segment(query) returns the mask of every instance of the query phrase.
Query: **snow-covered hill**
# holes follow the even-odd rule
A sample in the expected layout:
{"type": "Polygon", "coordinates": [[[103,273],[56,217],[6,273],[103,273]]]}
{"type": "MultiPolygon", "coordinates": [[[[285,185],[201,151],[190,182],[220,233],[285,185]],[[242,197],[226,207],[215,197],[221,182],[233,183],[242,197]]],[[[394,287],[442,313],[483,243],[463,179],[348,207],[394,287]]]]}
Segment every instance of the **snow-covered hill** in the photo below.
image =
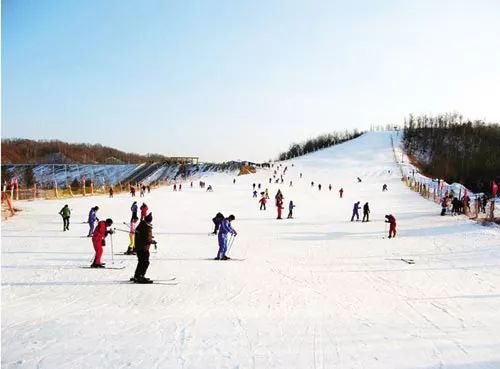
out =
{"type": "MultiPolygon", "coordinates": [[[[136,263],[134,256],[114,255],[114,264],[126,266],[123,270],[95,270],[79,268],[90,263],[94,252],[84,222],[90,207],[99,204],[99,218],[112,217],[118,229],[130,218],[131,197],[125,196],[17,203],[23,211],[2,225],[2,368],[408,368],[491,369],[500,367],[500,270],[500,228],[481,226],[461,216],[439,217],[440,207],[406,188],[395,165],[388,132],[377,132],[288,162],[283,184],[268,183],[274,168],[234,179],[229,174],[211,174],[204,179],[214,187],[214,193],[184,185],[182,192],[173,192],[171,187],[158,189],[142,199],[152,210],[158,253],[153,253],[147,276],[161,280],[176,276],[176,285],[134,285],[126,282],[133,273],[136,263]],[[242,260],[212,261],[217,251],[216,238],[206,235],[213,229],[211,219],[217,211],[237,216],[233,224],[238,233],[229,256],[242,260]],[[270,200],[267,211],[259,211],[258,199],[252,198],[252,183],[270,189],[271,199],[280,188],[286,201],[295,201],[294,219],[277,220],[274,202],[270,200]],[[352,206],[355,201],[370,202],[370,223],[350,222],[352,206]],[[72,209],[70,232],[63,232],[58,212],[66,201],[72,209]],[[397,218],[398,236],[387,240],[384,215],[390,213],[397,218]],[[400,259],[414,259],[416,264],[408,264],[400,259]],[[338,191],[342,186],[345,195],[340,200],[338,191]],[[390,191],[381,192],[384,182],[390,191]]],[[[125,251],[129,235],[119,231],[113,237],[114,253],[125,251]]],[[[112,263],[109,239],[104,261],[112,263]]]]}

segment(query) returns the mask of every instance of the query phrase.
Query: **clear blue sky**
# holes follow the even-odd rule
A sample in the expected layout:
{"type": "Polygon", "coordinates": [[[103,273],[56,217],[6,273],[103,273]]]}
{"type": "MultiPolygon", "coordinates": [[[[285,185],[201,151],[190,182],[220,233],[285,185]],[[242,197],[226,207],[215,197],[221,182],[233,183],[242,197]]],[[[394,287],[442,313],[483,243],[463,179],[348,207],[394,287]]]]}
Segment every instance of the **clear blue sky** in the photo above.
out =
{"type": "Polygon", "coordinates": [[[500,0],[338,1],[268,1],[66,0],[2,0],[2,137],[19,137],[97,143],[139,153],[155,152],[170,155],[200,155],[202,160],[267,160],[294,142],[335,130],[366,129],[372,124],[401,123],[409,113],[435,113],[457,111],[468,117],[500,122],[500,0]]]}

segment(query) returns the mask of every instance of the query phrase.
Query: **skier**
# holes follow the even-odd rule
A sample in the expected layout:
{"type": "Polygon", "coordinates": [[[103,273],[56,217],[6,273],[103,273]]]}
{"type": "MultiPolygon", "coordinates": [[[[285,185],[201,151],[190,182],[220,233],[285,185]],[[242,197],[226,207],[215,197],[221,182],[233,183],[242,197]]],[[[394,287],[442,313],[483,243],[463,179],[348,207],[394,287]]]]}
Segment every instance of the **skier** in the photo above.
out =
{"type": "Polygon", "coordinates": [[[258,189],[261,189],[261,183],[258,183],[258,189]]]}
{"type": "Polygon", "coordinates": [[[59,214],[62,216],[63,222],[63,231],[69,230],[69,223],[71,212],[68,205],[67,204],[60,210],[59,214]]]}
{"type": "Polygon", "coordinates": [[[231,223],[235,219],[235,215],[231,215],[225,219],[223,218],[220,224],[220,228],[218,236],[218,242],[219,248],[218,253],[214,260],[227,260],[231,259],[226,255],[229,240],[228,233],[231,233],[234,237],[238,233],[232,228],[231,223]]]}
{"type": "Polygon", "coordinates": [[[363,218],[362,222],[369,222],[369,215],[370,211],[368,202],[366,202],[363,207],[363,218]],[[366,221],[365,219],[366,217],[366,221]]]}
{"type": "Polygon", "coordinates": [[[289,212],[287,218],[288,219],[294,218],[293,217],[293,209],[295,206],[293,203],[293,201],[290,201],[289,204],[289,212]]]}
{"type": "Polygon", "coordinates": [[[114,192],[112,187],[110,187],[109,192],[109,197],[112,198],[113,198],[113,196],[114,192]]]}
{"type": "Polygon", "coordinates": [[[302,178],[302,173],[300,173],[300,178],[302,178]]]}
{"type": "Polygon", "coordinates": [[[206,192],[213,192],[213,189],[211,185],[208,185],[206,192]]]}
{"type": "Polygon", "coordinates": [[[179,191],[182,191],[182,184],[179,184],[179,191]]]}
{"type": "Polygon", "coordinates": [[[290,187],[294,186],[293,185],[292,181],[290,181],[289,186],[290,187]]]}
{"type": "Polygon", "coordinates": [[[389,234],[388,238],[391,238],[396,236],[396,221],[395,217],[391,214],[385,216],[386,219],[385,222],[390,224],[389,230],[389,234]]]}
{"type": "Polygon", "coordinates": [[[178,185],[174,184],[173,189],[173,191],[177,191],[177,186],[178,185]]]}
{"type": "Polygon", "coordinates": [[[330,183],[329,185],[329,191],[333,190],[332,189],[332,185],[330,183]]]}
{"type": "Polygon", "coordinates": [[[460,213],[459,206],[460,208],[459,200],[455,197],[454,197],[451,202],[452,204],[452,215],[457,215],[460,213]]]}
{"type": "Polygon", "coordinates": [[[130,222],[129,239],[130,241],[127,250],[124,254],[129,255],[134,255],[136,254],[134,249],[135,241],[135,235],[136,225],[138,221],[139,220],[137,216],[133,216],[130,222]]]}
{"type": "Polygon", "coordinates": [[[142,185],[138,186],[140,187],[140,197],[144,197],[145,193],[145,187],[142,185]]]}
{"type": "Polygon", "coordinates": [[[265,195],[266,199],[270,199],[268,190],[266,187],[265,191],[265,195]]]}
{"type": "Polygon", "coordinates": [[[219,228],[221,222],[224,218],[223,213],[222,215],[219,211],[214,218],[212,220],[214,224],[214,231],[211,233],[214,235],[216,235],[219,228]]]}
{"type": "Polygon", "coordinates": [[[259,197],[257,195],[257,190],[254,190],[253,193],[253,198],[259,197]]]}
{"type": "Polygon", "coordinates": [[[152,213],[149,213],[139,224],[136,229],[135,234],[135,246],[138,262],[133,278],[133,282],[143,284],[154,283],[150,279],[145,277],[146,272],[150,263],[149,262],[149,258],[150,254],[149,249],[151,244],[154,244],[156,247],[156,241],[153,240],[152,229],[152,222],[153,218],[152,213]]]}
{"type": "Polygon", "coordinates": [[[384,192],[388,190],[387,184],[383,184],[382,191],[384,192]]]}
{"type": "Polygon", "coordinates": [[[91,237],[94,231],[94,226],[97,219],[98,222],[98,219],[96,215],[96,213],[99,209],[99,207],[97,206],[95,206],[90,209],[88,217],[89,231],[88,236],[86,237],[91,237]]]}
{"type": "Polygon", "coordinates": [[[266,204],[267,200],[265,196],[261,196],[263,197],[259,200],[260,206],[260,210],[266,210],[266,204]]]}
{"type": "Polygon", "coordinates": [[[314,182],[312,181],[311,183],[311,187],[313,187],[314,186],[314,182]]]}
{"type": "Polygon", "coordinates": [[[138,210],[137,201],[134,201],[131,207],[132,215],[131,219],[135,218],[133,217],[137,218],[137,212],[138,210]]]}
{"type": "MultiPolygon", "coordinates": [[[[147,193],[149,194],[151,190],[150,185],[147,185],[147,193]]],[[[191,186],[192,188],[192,183],[191,186]]]]}
{"type": "Polygon", "coordinates": [[[360,177],[357,177],[358,184],[359,183],[363,182],[362,181],[360,177]]]}
{"type": "Polygon", "coordinates": [[[321,184],[318,184],[318,190],[321,191],[321,184]]]}
{"type": "Polygon", "coordinates": [[[339,192],[340,198],[343,198],[343,192],[344,192],[343,188],[340,188],[339,192]]]}
{"type": "Polygon", "coordinates": [[[272,178],[269,178],[269,184],[273,183],[272,182],[272,178]]]}
{"type": "Polygon", "coordinates": [[[110,227],[113,223],[112,219],[109,218],[104,221],[99,221],[92,236],[92,241],[95,252],[95,257],[93,263],[91,264],[91,268],[105,268],[104,263],[101,262],[101,258],[103,253],[103,246],[105,246],[105,237],[109,234],[114,234],[113,230],[107,230],[107,227],[110,227]]]}
{"type": "Polygon", "coordinates": [[[148,212],[148,206],[144,203],[143,203],[140,208],[141,212],[141,218],[140,216],[141,221],[145,218],[148,212]]]}
{"type": "Polygon", "coordinates": [[[485,194],[483,194],[481,204],[481,210],[485,215],[486,213],[487,198],[485,194]]]}
{"type": "Polygon", "coordinates": [[[255,182],[254,184],[253,182],[253,190],[255,190],[256,186],[255,182]]]}
{"type": "Polygon", "coordinates": [[[236,179],[233,179],[233,184],[237,183],[236,182],[236,179]]]}
{"type": "Polygon", "coordinates": [[[442,200],[441,205],[442,207],[441,216],[445,216],[447,208],[448,208],[448,198],[446,195],[442,200]]]}
{"type": "Polygon", "coordinates": [[[283,198],[281,198],[276,200],[277,212],[277,219],[282,219],[281,214],[282,216],[282,210],[284,209],[283,204],[283,198]]]}
{"type": "Polygon", "coordinates": [[[130,191],[131,197],[135,197],[135,187],[131,186],[130,187],[130,191]]]}
{"type": "Polygon", "coordinates": [[[359,221],[359,215],[358,210],[362,208],[359,206],[360,202],[360,200],[353,205],[353,209],[352,213],[351,222],[353,221],[356,215],[357,221],[359,221]]]}
{"type": "Polygon", "coordinates": [[[275,196],[277,211],[277,219],[282,219],[281,214],[282,216],[283,203],[283,199],[284,199],[283,195],[279,189],[276,195],[275,196]]]}

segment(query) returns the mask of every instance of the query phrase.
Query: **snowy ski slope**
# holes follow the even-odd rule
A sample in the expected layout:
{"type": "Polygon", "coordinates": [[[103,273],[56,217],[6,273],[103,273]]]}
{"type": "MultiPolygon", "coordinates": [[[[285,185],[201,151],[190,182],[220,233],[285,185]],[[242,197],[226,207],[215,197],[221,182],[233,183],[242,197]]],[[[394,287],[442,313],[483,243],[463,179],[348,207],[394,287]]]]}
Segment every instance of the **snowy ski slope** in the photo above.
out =
{"type": "MultiPolygon", "coordinates": [[[[104,368],[333,368],[500,369],[500,232],[498,227],[483,227],[463,217],[439,217],[440,207],[403,186],[393,159],[388,131],[367,134],[357,139],[283,164],[289,166],[284,185],[268,184],[272,169],[237,178],[236,185],[230,175],[215,174],[204,179],[215,188],[213,193],[184,184],[182,192],[173,192],[171,187],[159,189],[143,198],[153,213],[158,252],[153,254],[147,276],[158,279],[176,278],[177,285],[133,285],[126,282],[137,264],[134,256],[114,255],[114,264],[126,266],[124,270],[95,270],[79,268],[90,264],[93,253],[85,222],[90,206],[100,205],[99,218],[113,217],[116,227],[126,229],[122,222],[130,220],[131,197],[123,195],[111,199],[103,197],[17,203],[23,211],[2,225],[2,368],[45,368],[49,369],[104,368]],[[212,229],[211,218],[219,211],[237,216],[233,226],[239,232],[230,255],[243,261],[212,261],[217,251],[216,238],[207,235],[212,229]],[[295,219],[277,220],[273,197],[279,187],[284,194],[286,208],[290,199],[296,204],[295,219]],[[354,201],[369,202],[372,211],[370,223],[349,222],[354,201]],[[267,211],[259,211],[258,199],[251,198],[253,182],[269,187],[271,198],[267,211]],[[385,240],[383,216],[391,212],[398,220],[398,237],[385,240]],[[67,202],[72,210],[70,232],[63,232],[58,211],[67,202]],[[343,200],[337,193],[341,186],[345,191],[343,200]],[[382,184],[387,183],[390,191],[382,193],[382,184]],[[415,259],[413,266],[399,259],[415,259]]],[[[118,231],[113,237],[114,253],[126,251],[128,235],[118,231]]],[[[111,264],[110,240],[103,260],[111,264]]]]}

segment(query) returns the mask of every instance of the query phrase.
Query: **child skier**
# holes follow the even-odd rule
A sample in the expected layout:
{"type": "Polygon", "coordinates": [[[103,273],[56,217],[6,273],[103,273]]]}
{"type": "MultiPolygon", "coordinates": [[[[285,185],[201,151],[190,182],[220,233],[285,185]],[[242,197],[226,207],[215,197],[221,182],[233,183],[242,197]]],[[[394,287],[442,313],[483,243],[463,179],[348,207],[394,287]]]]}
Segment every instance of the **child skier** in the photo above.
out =
{"type": "Polygon", "coordinates": [[[362,208],[359,206],[360,202],[360,200],[353,205],[353,209],[352,213],[351,222],[353,221],[355,216],[356,216],[357,219],[355,220],[359,221],[359,215],[358,210],[362,208]]]}
{"type": "Polygon", "coordinates": [[[62,216],[63,222],[63,231],[69,230],[69,223],[71,212],[67,204],[60,210],[59,214],[62,216]]]}
{"type": "Polygon", "coordinates": [[[387,184],[383,184],[382,191],[384,192],[388,190],[387,184]]]}
{"type": "Polygon", "coordinates": [[[93,263],[91,264],[91,268],[105,268],[104,263],[101,262],[101,258],[103,253],[103,246],[105,246],[105,237],[109,234],[114,234],[113,230],[107,230],[107,227],[110,227],[113,223],[112,219],[109,218],[104,221],[99,221],[93,233],[92,237],[92,241],[95,252],[95,257],[93,263]]]}
{"type": "Polygon", "coordinates": [[[259,197],[258,196],[257,190],[254,190],[253,193],[253,198],[259,197]]]}
{"type": "Polygon", "coordinates": [[[220,228],[218,236],[218,242],[219,248],[218,253],[214,260],[227,260],[231,259],[226,255],[229,240],[228,233],[231,233],[234,237],[238,233],[232,228],[231,223],[235,219],[235,215],[231,215],[225,219],[223,218],[220,224],[220,228]]]}
{"type": "Polygon", "coordinates": [[[266,210],[266,204],[267,200],[265,196],[262,196],[262,197],[259,202],[260,204],[260,210],[266,210]]]}
{"type": "Polygon", "coordinates": [[[96,213],[99,209],[99,207],[97,206],[95,206],[90,209],[88,217],[89,231],[87,238],[88,237],[92,237],[92,235],[94,231],[94,226],[96,221],[98,221],[98,219],[96,213]]]}
{"type": "Polygon", "coordinates": [[[290,201],[289,204],[289,212],[287,218],[288,219],[294,218],[293,217],[293,209],[295,206],[293,203],[293,201],[290,201]]]}
{"type": "Polygon", "coordinates": [[[135,246],[138,262],[134,275],[133,279],[132,279],[134,283],[142,283],[140,284],[154,283],[150,279],[145,277],[146,272],[150,263],[149,264],[149,260],[150,252],[149,253],[150,245],[152,244],[156,245],[156,241],[153,240],[152,229],[152,222],[153,218],[152,213],[149,213],[139,224],[136,229],[135,234],[135,246]]]}
{"type": "Polygon", "coordinates": [[[366,202],[363,207],[363,218],[362,222],[368,222],[369,220],[369,215],[370,211],[368,202],[366,202]]]}
{"type": "Polygon", "coordinates": [[[389,234],[388,238],[391,238],[396,236],[396,221],[395,217],[391,214],[385,216],[386,219],[385,222],[390,224],[389,230],[389,234]]]}
{"type": "Polygon", "coordinates": [[[130,222],[129,239],[130,241],[127,250],[124,254],[127,255],[134,255],[136,254],[134,249],[135,241],[135,235],[136,225],[138,221],[138,217],[136,216],[132,218],[130,222]]]}

